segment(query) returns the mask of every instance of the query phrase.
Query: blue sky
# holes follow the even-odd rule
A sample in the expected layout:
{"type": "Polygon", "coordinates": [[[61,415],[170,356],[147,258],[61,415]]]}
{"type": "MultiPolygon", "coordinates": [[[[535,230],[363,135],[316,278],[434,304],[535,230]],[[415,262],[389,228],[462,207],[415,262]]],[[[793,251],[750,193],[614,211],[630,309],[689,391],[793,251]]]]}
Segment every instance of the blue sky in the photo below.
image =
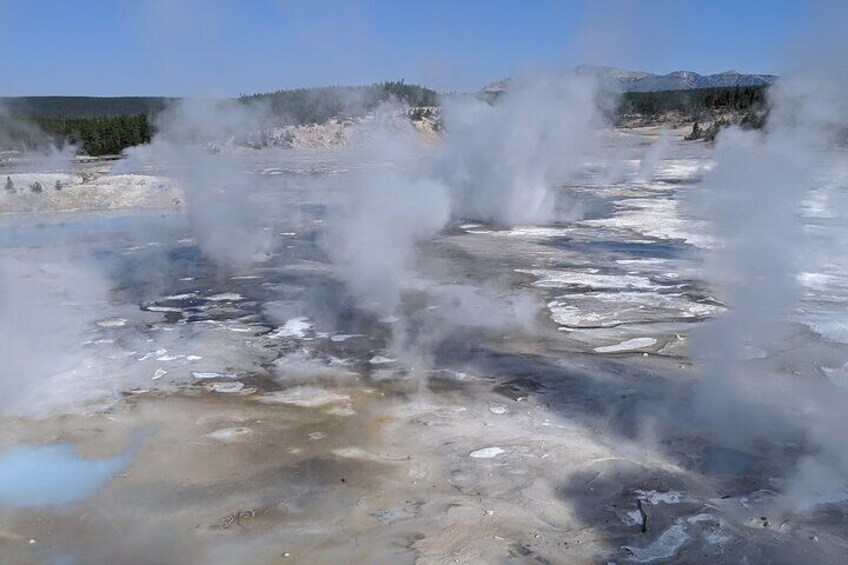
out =
{"type": "Polygon", "coordinates": [[[529,70],[564,68],[583,63],[610,65],[662,73],[683,69],[707,73],[735,68],[747,72],[782,72],[813,3],[795,0],[323,0],[0,0],[0,95],[161,95],[224,96],[305,85],[356,84],[402,78],[444,90],[473,90],[491,81],[529,70]]]}

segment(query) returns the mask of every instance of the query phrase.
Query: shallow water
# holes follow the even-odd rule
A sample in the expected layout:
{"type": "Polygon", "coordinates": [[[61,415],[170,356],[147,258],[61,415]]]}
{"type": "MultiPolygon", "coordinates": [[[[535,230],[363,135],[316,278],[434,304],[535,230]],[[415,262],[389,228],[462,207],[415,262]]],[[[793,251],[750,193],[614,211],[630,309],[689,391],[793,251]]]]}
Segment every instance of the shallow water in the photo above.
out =
{"type": "MultiPolygon", "coordinates": [[[[588,208],[583,221],[506,229],[480,225],[446,230],[416,252],[402,311],[379,316],[353,304],[319,245],[328,197],[345,184],[345,172],[295,181],[292,171],[313,163],[315,156],[296,157],[289,168],[258,152],[244,156],[260,169],[275,164],[259,197],[271,209],[296,208],[298,217],[274,227],[277,244],[269,260],[239,270],[218,269],[204,254],[184,215],[95,213],[54,217],[0,218],[0,246],[26,253],[25,247],[62,239],[71,251],[89,250],[105,268],[109,292],[93,306],[97,314],[78,336],[85,354],[73,371],[45,380],[32,394],[52,407],[44,420],[4,420],[17,445],[0,454],[1,562],[49,562],[49,555],[73,555],[79,563],[147,562],[324,563],[498,563],[508,559],[540,563],[653,561],[778,562],[839,562],[832,553],[844,542],[844,518],[801,518],[782,529],[747,528],[745,520],[766,514],[750,500],[795,463],[783,450],[736,452],[685,427],[669,430],[662,425],[693,379],[686,341],[692,329],[724,309],[704,278],[702,249],[683,241],[702,234],[675,202],[693,188],[705,160],[664,162],[657,182],[621,182],[561,188],[588,208]],[[406,325],[408,339],[420,338],[425,359],[409,359],[392,350],[391,333],[406,325]],[[141,458],[122,447],[125,434],[146,425],[155,430],[141,458]],[[78,455],[75,445],[87,453],[122,453],[102,461],[78,455]],[[811,546],[812,528],[831,530],[811,546]],[[418,327],[439,329],[426,337],[415,333],[418,327]],[[108,399],[94,409],[82,401],[108,399]],[[443,333],[439,320],[456,318],[443,333]],[[648,516],[643,532],[639,503],[648,516]]],[[[827,353],[831,368],[848,362],[814,334],[794,329],[775,349],[792,347],[792,359],[827,353]]],[[[771,362],[765,351],[756,362],[771,362]]]]}
{"type": "Polygon", "coordinates": [[[742,475],[748,473],[752,473],[755,469],[757,463],[757,459],[750,455],[735,449],[719,446],[707,446],[703,452],[703,459],[701,465],[701,469],[705,474],[712,475],[742,475]]]}
{"type": "Polygon", "coordinates": [[[87,498],[93,495],[118,473],[126,469],[135,457],[136,448],[131,448],[119,456],[104,460],[82,458],[71,443],[56,443],[44,445],[17,445],[0,453],[0,508],[5,507],[17,508],[21,507],[52,506],[70,504],[87,498]]]}

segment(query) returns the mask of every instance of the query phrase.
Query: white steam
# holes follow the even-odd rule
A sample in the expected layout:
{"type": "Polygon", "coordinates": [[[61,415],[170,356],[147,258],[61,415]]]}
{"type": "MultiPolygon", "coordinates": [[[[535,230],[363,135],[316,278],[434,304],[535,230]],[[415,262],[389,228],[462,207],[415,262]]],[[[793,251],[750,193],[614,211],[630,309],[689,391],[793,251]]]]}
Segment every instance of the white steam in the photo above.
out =
{"type": "Polygon", "coordinates": [[[656,141],[652,143],[640,161],[639,168],[636,179],[642,181],[650,181],[653,177],[657,166],[669,150],[669,143],[671,135],[668,129],[663,128],[660,133],[656,141]]]}
{"type": "Polygon", "coordinates": [[[0,100],[0,151],[18,151],[23,153],[28,163],[28,167],[31,172],[67,172],[79,150],[77,146],[70,143],[65,143],[59,148],[52,137],[46,133],[33,121],[20,116],[2,100],[0,100]]]}
{"type": "Polygon", "coordinates": [[[387,313],[399,305],[404,280],[411,276],[413,254],[416,244],[433,236],[440,231],[448,219],[449,209],[446,195],[443,186],[425,178],[412,178],[397,171],[380,171],[356,180],[340,206],[330,214],[326,250],[332,261],[339,266],[350,291],[365,303],[387,313]]]}
{"type": "Polygon", "coordinates": [[[707,361],[708,375],[698,399],[700,414],[728,437],[749,443],[766,437],[774,441],[803,441],[812,452],[801,460],[783,499],[787,508],[802,508],[838,495],[845,489],[848,470],[848,441],[842,440],[848,421],[844,411],[845,391],[813,375],[782,375],[746,361],[757,351],[768,352],[786,327],[786,323],[799,301],[797,281],[805,235],[799,217],[802,200],[829,172],[824,168],[848,123],[844,93],[848,83],[844,74],[823,68],[784,78],[770,90],[771,113],[765,132],[742,131],[734,127],[720,134],[716,144],[717,166],[706,181],[710,194],[709,214],[721,245],[715,250],[709,267],[715,282],[724,290],[729,307],[727,313],[695,335],[696,354],[707,361]]]}
{"type": "Polygon", "coordinates": [[[585,158],[596,142],[596,132],[604,120],[595,83],[591,77],[571,75],[536,77],[515,83],[495,104],[469,96],[450,98],[444,102],[445,135],[441,145],[429,149],[409,126],[385,128],[386,120],[377,119],[378,135],[370,135],[366,152],[372,160],[390,164],[362,171],[329,213],[324,248],[359,304],[383,315],[391,313],[401,319],[393,327],[393,354],[421,366],[440,337],[461,326],[504,325],[506,320],[525,327],[538,308],[527,303],[527,297],[502,297],[498,300],[465,291],[465,300],[477,304],[483,299],[487,310],[469,306],[459,318],[444,304],[445,292],[430,288],[434,314],[407,319],[399,307],[405,290],[421,288],[423,283],[414,275],[415,247],[437,235],[452,219],[476,219],[498,224],[543,223],[566,217],[565,200],[557,192],[558,187],[583,171],[585,158]]]}
{"type": "Polygon", "coordinates": [[[185,100],[175,104],[157,118],[158,133],[149,145],[132,148],[127,151],[128,158],[121,170],[130,171],[152,163],[164,166],[167,172],[182,188],[185,199],[186,216],[203,253],[219,264],[230,267],[244,266],[267,258],[273,242],[269,225],[269,209],[258,200],[256,178],[242,169],[240,156],[232,144],[236,139],[260,131],[266,116],[262,108],[230,101],[208,100],[185,100]]]}
{"type": "Polygon", "coordinates": [[[596,83],[591,77],[569,74],[560,76],[537,76],[521,81],[514,81],[504,96],[494,104],[471,98],[460,98],[447,101],[444,109],[447,131],[441,158],[434,173],[451,189],[453,217],[477,219],[505,225],[549,222],[560,218],[554,191],[558,185],[582,170],[583,160],[595,142],[595,134],[603,121],[596,83]]]}
{"type": "Polygon", "coordinates": [[[24,249],[17,251],[7,251],[2,254],[2,277],[0,281],[0,355],[4,363],[0,377],[0,416],[38,413],[44,404],[56,399],[72,403],[75,376],[84,372],[86,357],[82,344],[102,310],[107,294],[106,277],[93,265],[79,257],[69,255],[67,249],[59,247],[48,249],[24,249]]]}

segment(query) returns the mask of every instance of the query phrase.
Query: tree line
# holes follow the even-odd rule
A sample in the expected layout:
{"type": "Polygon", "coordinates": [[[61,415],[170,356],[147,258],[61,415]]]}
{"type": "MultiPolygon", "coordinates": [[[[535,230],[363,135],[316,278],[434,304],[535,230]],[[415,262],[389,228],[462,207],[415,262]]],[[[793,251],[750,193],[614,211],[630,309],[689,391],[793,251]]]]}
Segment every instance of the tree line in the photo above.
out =
{"type": "Polygon", "coordinates": [[[74,118],[48,118],[35,120],[41,130],[53,139],[54,144],[60,148],[66,143],[78,146],[87,154],[94,156],[118,154],[126,148],[151,142],[154,131],[146,114],[74,118]]]}
{"type": "MultiPolygon", "coordinates": [[[[61,148],[68,144],[76,145],[86,154],[94,156],[117,154],[129,147],[149,142],[155,133],[153,124],[156,118],[172,99],[157,97],[128,97],[106,98],[84,97],[20,97],[0,99],[4,112],[0,112],[0,146],[10,146],[26,150],[43,148],[51,144],[61,148]]],[[[363,115],[383,102],[394,99],[410,107],[438,106],[438,95],[434,90],[400,80],[355,87],[336,86],[292,89],[241,96],[238,101],[244,104],[265,104],[281,122],[295,125],[326,122],[330,118],[349,118],[363,115]]]]}
{"type": "Polygon", "coordinates": [[[619,115],[637,115],[654,116],[673,111],[696,115],[706,111],[727,109],[742,112],[763,110],[766,106],[767,86],[748,86],[744,87],[712,88],[686,90],[649,92],[627,92],[622,94],[618,109],[619,115]]]}
{"type": "Polygon", "coordinates": [[[332,118],[350,118],[362,115],[372,110],[382,103],[392,99],[410,107],[438,106],[438,95],[434,90],[415,84],[408,84],[402,80],[383,82],[365,86],[334,86],[278,90],[273,92],[243,95],[238,99],[245,104],[266,104],[274,114],[290,125],[322,123],[332,118]]]}
{"type": "Polygon", "coordinates": [[[118,154],[126,148],[150,142],[154,133],[150,118],[145,114],[111,116],[60,118],[40,118],[28,120],[0,121],[1,145],[11,146],[26,151],[43,149],[51,145],[61,149],[70,144],[76,146],[85,154],[95,156],[118,154]]]}
{"type": "Polygon", "coordinates": [[[37,119],[50,118],[54,119],[98,117],[108,117],[112,116],[146,114],[150,115],[159,113],[170,103],[177,100],[176,98],[152,97],[94,97],[72,96],[28,96],[24,97],[0,97],[0,108],[10,115],[23,119],[37,119]]]}
{"type": "MultiPolygon", "coordinates": [[[[11,145],[24,149],[36,149],[51,144],[62,147],[71,142],[88,155],[96,156],[119,153],[125,148],[149,142],[154,134],[154,118],[165,106],[167,98],[129,98],[37,97],[16,99],[18,105],[9,105],[9,99],[4,100],[7,112],[0,115],[0,144],[11,145]],[[124,109],[139,109],[143,111],[128,113],[124,109]]],[[[334,86],[292,89],[241,96],[239,102],[245,104],[264,104],[283,122],[297,125],[324,122],[332,118],[349,118],[362,115],[391,99],[413,108],[439,106],[439,96],[434,90],[400,80],[355,87],[334,86]]],[[[767,86],[713,88],[679,91],[645,92],[629,92],[621,94],[618,107],[619,116],[638,114],[654,117],[673,110],[686,113],[696,118],[710,111],[728,109],[747,113],[743,120],[748,127],[761,127],[765,118],[767,86]]],[[[714,132],[698,128],[693,133],[692,138],[709,138],[714,132]]]]}

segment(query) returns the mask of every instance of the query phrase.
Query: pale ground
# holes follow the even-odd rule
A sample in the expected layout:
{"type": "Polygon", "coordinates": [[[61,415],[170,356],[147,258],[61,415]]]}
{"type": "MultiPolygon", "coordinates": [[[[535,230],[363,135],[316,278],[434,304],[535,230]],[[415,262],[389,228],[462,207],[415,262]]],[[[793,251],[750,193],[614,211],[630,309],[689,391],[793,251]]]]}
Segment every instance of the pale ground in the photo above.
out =
{"type": "MultiPolygon", "coordinates": [[[[848,547],[844,502],[800,514],[764,515],[778,479],[798,454],[765,444],[742,453],[687,428],[666,426],[699,370],[689,361],[689,334],[705,319],[723,312],[723,298],[703,280],[703,253],[714,244],[704,222],[686,213],[687,196],[712,164],[707,149],[679,143],[647,180],[634,180],[639,158],[621,157],[561,193],[584,210],[583,219],[559,225],[500,228],[475,224],[451,227],[421,249],[403,312],[409,320],[438,330],[415,363],[393,357],[387,340],[397,322],[354,308],[316,244],[329,191],[315,187],[342,185],[351,165],[333,154],[293,154],[284,166],[255,154],[250,166],[267,180],[253,197],[298,211],[264,217],[277,237],[272,258],[253,267],[223,272],[201,256],[183,214],[180,190],[161,175],[113,175],[97,164],[62,175],[69,185],[57,194],[43,172],[44,194],[0,195],[0,211],[22,212],[110,208],[110,213],[6,214],[1,223],[3,260],[24,260],[36,245],[62,254],[94,253],[92,270],[106,272],[106,295],[74,296],[73,362],[29,388],[22,386],[4,421],[0,447],[70,441],[83,459],[108,459],[124,452],[135,438],[141,444],[131,463],[89,497],[60,506],[0,508],[0,561],[12,563],[593,563],[622,562],[729,563],[838,563],[848,547]],[[444,327],[440,315],[458,295],[466,319],[444,327]],[[522,304],[527,296],[537,306],[517,317],[497,312],[497,304],[522,304]]],[[[821,293],[844,300],[848,276],[833,258],[802,277],[810,310],[764,360],[790,372],[830,370],[837,381],[848,356],[839,331],[842,310],[820,305],[821,293]],[[830,342],[812,332],[830,328],[830,342]]],[[[45,310],[68,306],[61,283],[29,298],[45,310]]],[[[31,173],[10,173],[16,185],[31,182],[31,173]]],[[[654,140],[658,130],[645,130],[637,140],[654,140]]]]}

